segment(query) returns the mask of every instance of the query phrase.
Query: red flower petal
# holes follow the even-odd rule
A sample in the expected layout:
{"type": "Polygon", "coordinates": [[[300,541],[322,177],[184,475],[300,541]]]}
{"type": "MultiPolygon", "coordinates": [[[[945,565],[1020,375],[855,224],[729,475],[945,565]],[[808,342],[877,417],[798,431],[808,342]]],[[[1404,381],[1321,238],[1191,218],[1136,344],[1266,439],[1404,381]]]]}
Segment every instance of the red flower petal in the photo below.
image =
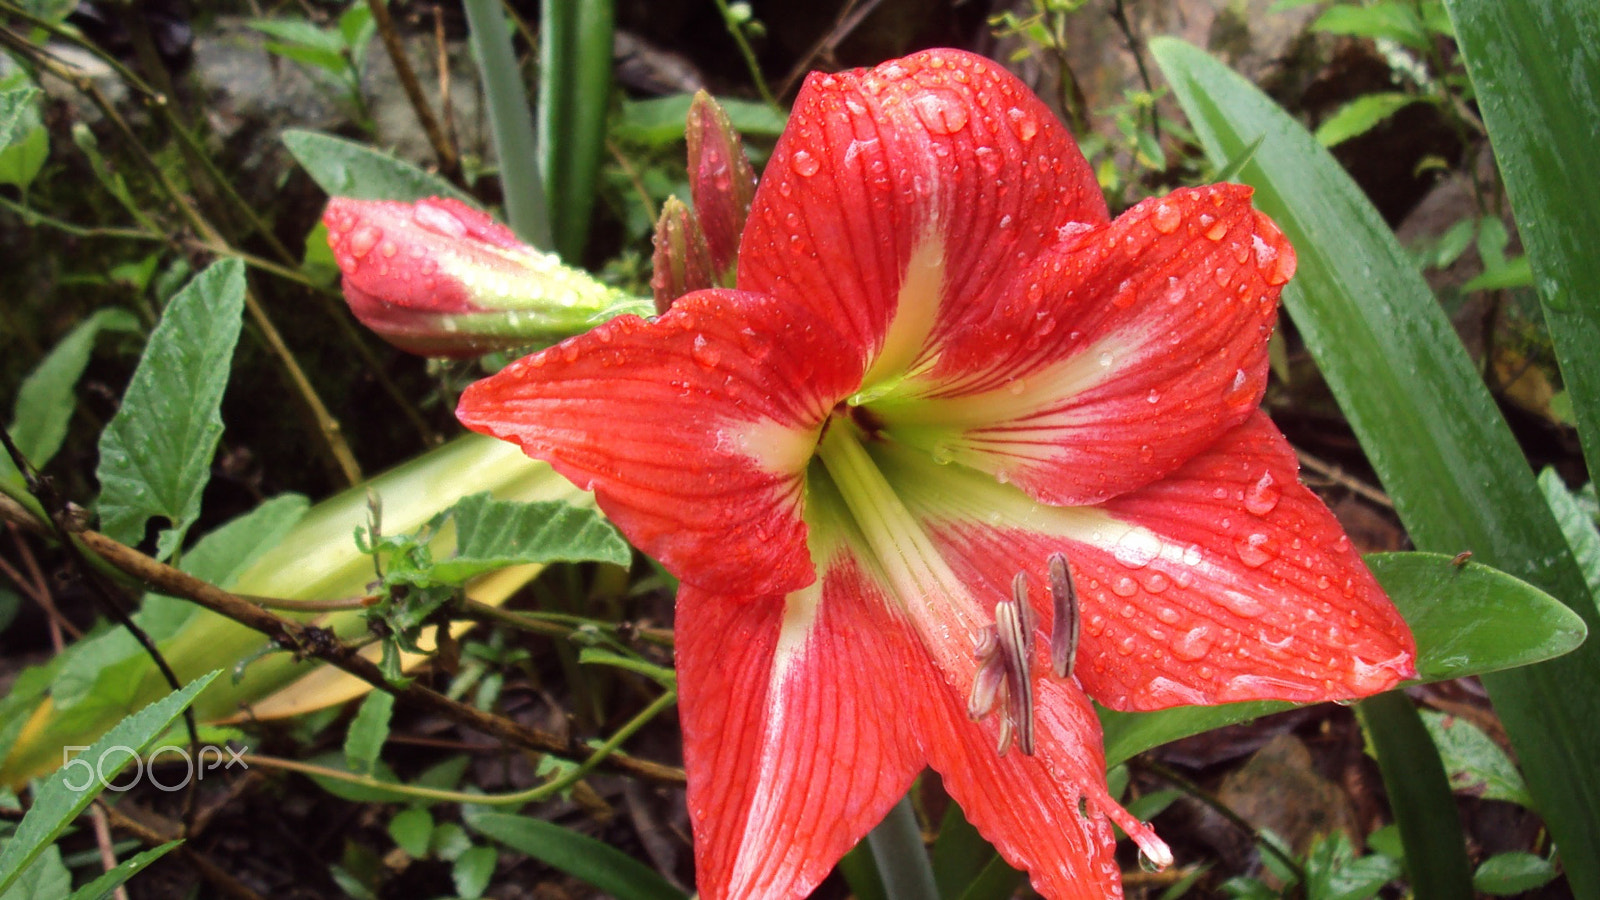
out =
{"type": "Polygon", "coordinates": [[[1100,724],[1081,689],[1052,678],[1036,679],[1035,754],[1029,757],[1015,751],[998,757],[993,719],[975,726],[947,690],[927,692],[925,712],[918,718],[933,768],[941,773],[947,790],[978,829],[1013,866],[1028,870],[1035,889],[1054,900],[1100,900],[1122,896],[1119,869],[1113,855],[1115,841],[1108,815],[1133,836],[1154,860],[1169,865],[1171,853],[1149,828],[1128,815],[1107,793],[1100,724]],[[1080,802],[1090,815],[1080,816],[1080,802]]]}
{"type": "Polygon", "coordinates": [[[876,406],[892,435],[939,455],[1010,481],[1045,503],[1086,506],[1159,479],[1249,416],[1265,390],[1268,338],[1276,320],[1277,295],[1294,268],[1294,253],[1273,223],[1250,207],[1250,188],[1221,185],[1187,190],[1140,204],[1108,226],[1056,246],[1009,283],[992,309],[973,309],[934,333],[932,367],[876,406]]]}
{"type": "Polygon", "coordinates": [[[702,898],[803,898],[824,878],[839,858],[877,823],[908,788],[923,764],[910,713],[917,691],[907,678],[936,678],[906,627],[885,613],[885,603],[848,558],[841,558],[815,586],[799,592],[741,602],[686,586],[680,591],[676,626],[681,715],[698,881],[702,898]]]}
{"type": "Polygon", "coordinates": [[[686,296],[654,324],[626,316],[517,362],[466,389],[457,416],[470,428],[517,443],[532,457],[544,459],[578,486],[594,490],[601,507],[630,539],[684,581],[729,595],[787,592],[814,580],[801,514],[803,473],[825,416],[860,381],[855,352],[821,323],[797,323],[790,311],[761,296],[714,290],[686,296]]]}
{"type": "MultiPolygon", "coordinates": [[[[1361,697],[1385,690],[1414,674],[1415,645],[1407,627],[1321,501],[1297,482],[1295,457],[1271,421],[1259,413],[1167,478],[1093,509],[1040,507],[978,475],[946,466],[937,489],[916,487],[936,470],[931,464],[920,480],[913,471],[895,482],[913,512],[925,520],[956,575],[980,591],[1002,592],[1017,571],[1027,571],[1036,585],[1045,585],[1047,557],[1064,551],[1071,563],[1083,623],[1075,673],[1089,695],[1108,707],[1131,711],[1262,698],[1304,702],[1361,697]]],[[[1041,590],[1033,594],[1047,633],[1051,613],[1041,590]]]]}
{"type": "Polygon", "coordinates": [[[740,250],[738,285],[808,309],[877,356],[894,319],[914,353],[942,302],[986,309],[1011,271],[1057,241],[1062,226],[1106,221],[1105,205],[1090,169],[1067,131],[1021,82],[991,61],[954,50],[931,50],[866,70],[809,76],[758,188],[740,250]],[[907,272],[918,249],[934,271],[921,278],[907,272]]]}

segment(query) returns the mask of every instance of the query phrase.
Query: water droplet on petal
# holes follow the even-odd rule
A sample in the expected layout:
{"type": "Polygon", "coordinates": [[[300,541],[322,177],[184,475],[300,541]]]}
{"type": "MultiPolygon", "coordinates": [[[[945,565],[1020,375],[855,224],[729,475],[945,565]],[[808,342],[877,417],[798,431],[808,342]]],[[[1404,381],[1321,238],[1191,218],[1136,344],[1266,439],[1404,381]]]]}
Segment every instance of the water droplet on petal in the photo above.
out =
{"type": "Polygon", "coordinates": [[[1264,546],[1268,540],[1268,536],[1260,533],[1254,533],[1245,538],[1235,541],[1235,550],[1241,562],[1252,568],[1258,568],[1271,560],[1274,556],[1264,546]]]}
{"type": "Polygon", "coordinates": [[[1171,607],[1162,607],[1157,614],[1158,619],[1164,623],[1171,625],[1175,625],[1180,621],[1181,617],[1180,613],[1175,609],[1171,607]]]}
{"type": "Polygon", "coordinates": [[[720,349],[708,342],[704,335],[696,335],[691,347],[691,356],[702,368],[709,369],[715,368],[720,361],[721,355],[720,349]]]}
{"type": "Polygon", "coordinates": [[[1120,563],[1131,568],[1143,568],[1159,557],[1162,545],[1160,539],[1148,531],[1139,529],[1126,532],[1112,549],[1113,557],[1120,563]]]}
{"type": "Polygon", "coordinates": [[[1161,398],[1160,392],[1152,388],[1148,393],[1146,398],[1148,403],[1153,405],[1159,403],[1161,398]]]}
{"type": "Polygon", "coordinates": [[[1210,650],[1214,640],[1214,634],[1209,626],[1201,625],[1189,631],[1177,639],[1172,646],[1173,655],[1180,660],[1188,662],[1193,662],[1205,657],[1210,650]]]}
{"type": "Polygon", "coordinates": [[[968,113],[965,105],[958,97],[942,92],[931,92],[918,95],[911,102],[918,117],[931,133],[939,135],[949,135],[961,131],[968,123],[968,113]]]}
{"type": "Polygon", "coordinates": [[[800,176],[807,177],[815,175],[820,169],[820,162],[807,151],[798,149],[791,158],[791,166],[800,176]]]}
{"type": "Polygon", "coordinates": [[[1138,586],[1133,578],[1126,576],[1122,576],[1113,582],[1111,586],[1113,593],[1122,597],[1130,597],[1134,595],[1138,592],[1138,586]]]}
{"type": "Polygon", "coordinates": [[[365,257],[383,237],[383,232],[378,227],[368,224],[364,224],[351,232],[348,242],[349,253],[356,258],[365,257]]]}
{"type": "Polygon", "coordinates": [[[1026,389],[1025,381],[1021,379],[1014,379],[1008,383],[1007,388],[1008,392],[1013,395],[1021,395],[1026,389]]]}
{"type": "Polygon", "coordinates": [[[1098,364],[1103,368],[1110,368],[1114,360],[1113,354],[1108,351],[1102,351],[1098,357],[1098,364]]]}
{"type": "Polygon", "coordinates": [[[1205,231],[1205,236],[1212,241],[1220,241],[1227,233],[1229,229],[1227,222],[1223,220],[1218,220],[1205,231]]]}
{"type": "Polygon", "coordinates": [[[1246,493],[1243,503],[1248,511],[1257,516],[1266,516],[1275,508],[1279,501],[1282,491],[1270,472],[1264,472],[1261,477],[1246,493]]]}
{"type": "Polygon", "coordinates": [[[1163,234],[1171,234],[1178,228],[1182,220],[1182,214],[1180,210],[1164,202],[1160,202],[1155,207],[1151,216],[1152,225],[1157,231],[1163,234]]]}

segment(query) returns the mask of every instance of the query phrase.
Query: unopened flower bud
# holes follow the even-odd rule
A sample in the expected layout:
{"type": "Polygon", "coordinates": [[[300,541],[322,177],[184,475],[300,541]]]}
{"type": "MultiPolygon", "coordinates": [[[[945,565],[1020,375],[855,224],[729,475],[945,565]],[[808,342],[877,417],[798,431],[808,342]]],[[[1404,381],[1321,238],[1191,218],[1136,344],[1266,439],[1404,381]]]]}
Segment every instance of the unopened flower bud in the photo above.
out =
{"type": "Polygon", "coordinates": [[[686,132],[689,176],[694,207],[705,236],[717,286],[733,287],[740,238],[755,191],[755,174],[739,136],[726,113],[705,91],[696,94],[689,110],[686,132]]]}
{"type": "Polygon", "coordinates": [[[367,326],[398,347],[420,355],[470,357],[494,350],[534,344],[547,344],[587,329],[628,298],[583,272],[562,265],[557,257],[521,243],[510,230],[483,213],[453,199],[433,198],[412,203],[333,198],[323,216],[334,255],[343,275],[343,291],[354,314],[367,326]]]}
{"type": "Polygon", "coordinates": [[[694,291],[714,287],[711,257],[705,235],[694,212],[675,197],[669,197],[663,207],[654,236],[653,273],[651,282],[657,313],[665,313],[677,298],[694,291]]]}

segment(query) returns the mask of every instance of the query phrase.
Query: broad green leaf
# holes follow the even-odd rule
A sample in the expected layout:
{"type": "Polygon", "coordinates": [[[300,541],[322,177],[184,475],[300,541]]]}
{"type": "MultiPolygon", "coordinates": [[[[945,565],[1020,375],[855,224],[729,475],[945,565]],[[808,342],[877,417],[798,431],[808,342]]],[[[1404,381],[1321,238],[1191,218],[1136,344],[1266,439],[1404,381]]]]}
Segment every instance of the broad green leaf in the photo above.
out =
{"type": "Polygon", "coordinates": [[[248,27],[282,41],[320,50],[337,55],[344,49],[345,42],[340,33],[332,29],[325,29],[303,19],[287,18],[253,19],[246,22],[248,27]]]}
{"type": "MultiPolygon", "coordinates": [[[[1478,559],[1532,583],[1577,611],[1593,629],[1600,621],[1586,584],[1515,440],[1447,319],[1379,214],[1324,149],[1264,94],[1203,52],[1173,40],[1152,40],[1151,48],[1213,162],[1227,158],[1260,135],[1268,136],[1242,177],[1257,188],[1256,204],[1275,219],[1297,249],[1300,271],[1284,296],[1287,307],[1418,549],[1452,554],[1470,549],[1478,559]]],[[[1600,743],[1592,739],[1600,720],[1600,646],[1590,644],[1558,660],[1485,677],[1485,683],[1510,735],[1534,796],[1569,862],[1567,870],[1577,894],[1600,896],[1600,743]]]]}
{"type": "MultiPolygon", "coordinates": [[[[614,13],[614,0],[572,0],[560,3],[546,3],[541,6],[540,73],[538,92],[538,157],[554,248],[568,264],[579,265],[587,240],[601,162],[605,155],[606,119],[610,104],[614,13]]],[[[503,159],[502,170],[510,162],[503,159]]]]}
{"type": "Polygon", "coordinates": [[[453,198],[474,207],[480,206],[476,200],[444,180],[400,159],[362,144],[329,135],[303,130],[285,130],[281,139],[296,160],[328,195],[367,200],[390,200],[411,202],[436,196],[453,198]]]}
{"type": "Polygon", "coordinates": [[[1577,496],[1567,489],[1559,474],[1552,468],[1547,468],[1539,476],[1538,483],[1585,577],[1593,596],[1600,597],[1600,532],[1597,528],[1595,519],[1584,507],[1577,496]]]}
{"type": "Polygon", "coordinates": [[[0,892],[0,900],[56,900],[71,890],[71,873],[64,864],[58,846],[52,844],[27,868],[10,888],[0,892]]]}
{"type": "Polygon", "coordinates": [[[264,47],[270,52],[290,60],[327,72],[336,76],[341,76],[347,72],[349,63],[341,53],[303,45],[268,42],[264,47]]]}
{"type": "Polygon", "coordinates": [[[397,846],[414,859],[424,858],[428,855],[430,839],[434,828],[433,816],[425,808],[408,808],[396,814],[388,824],[388,833],[397,846]]]}
{"type": "MultiPolygon", "coordinates": [[[[117,309],[104,309],[96,312],[66,335],[24,380],[17,392],[10,433],[19,450],[36,467],[42,469],[54,456],[65,438],[72,413],[76,408],[74,389],[88,362],[97,336],[102,330],[133,331],[138,329],[137,319],[128,311],[117,309]]],[[[20,478],[8,454],[0,454],[0,479],[10,479],[20,484],[20,478]]]]}
{"type": "Polygon", "coordinates": [[[103,900],[131,878],[181,844],[182,840],[174,840],[142,852],[124,861],[118,865],[72,893],[67,900],[103,900]]]}
{"type": "MultiPolygon", "coordinates": [[[[462,5],[468,21],[470,47],[480,72],[509,225],[520,238],[537,249],[552,250],[551,223],[544,184],[545,175],[534,130],[533,113],[499,0],[463,0],[462,5]]],[[[566,2],[554,6],[566,8],[566,2]]]]}
{"type": "Polygon", "coordinates": [[[1311,26],[1313,30],[1342,35],[1391,40],[1418,51],[1427,52],[1430,39],[1423,21],[1409,5],[1386,0],[1362,6],[1341,3],[1328,8],[1311,26]]]}
{"type": "Polygon", "coordinates": [[[217,262],[197,276],[167,306],[146,347],[117,412],[100,437],[100,462],[96,473],[102,489],[97,504],[104,533],[130,546],[142,542],[148,518],[160,515],[170,524],[158,540],[157,558],[166,559],[181,545],[184,535],[198,517],[202,492],[209,479],[211,461],[223,429],[219,410],[241,324],[245,287],[243,262],[233,259],[217,262]]]}
{"type": "Polygon", "coordinates": [[[958,804],[950,803],[942,820],[930,855],[936,884],[942,900],[958,900],[996,855],[996,851],[967,819],[958,804]]]}
{"type": "MultiPolygon", "coordinates": [[[[1594,3],[1548,0],[1506,3],[1501,0],[1451,0],[1446,4],[1456,28],[1460,48],[1517,221],[1574,412],[1590,473],[1600,472],[1600,353],[1600,257],[1593,244],[1600,233],[1600,173],[1595,166],[1596,122],[1600,122],[1600,10],[1594,3]]],[[[1600,879],[1592,889],[1600,894],[1600,879]]]]}
{"type": "Polygon", "coordinates": [[[620,900],[687,900],[687,896],[647,866],[616,848],[552,823],[528,817],[501,813],[469,812],[465,809],[462,814],[472,829],[516,851],[527,855],[583,881],[620,900]]]}
{"type": "MultiPolygon", "coordinates": [[[[1442,899],[1472,900],[1472,883],[1466,847],[1449,781],[1432,739],[1412,703],[1403,693],[1391,691],[1358,702],[1357,713],[1372,747],[1402,839],[1410,883],[1417,896],[1442,899]]],[[[1357,895],[1370,885],[1372,892],[1398,874],[1398,866],[1384,857],[1372,857],[1388,867],[1374,883],[1364,880],[1353,886],[1357,895]]],[[[1326,874],[1313,867],[1309,879],[1314,886],[1326,874]]],[[[1312,889],[1311,896],[1339,895],[1340,891],[1312,889]]]]}
{"type": "MultiPolygon", "coordinates": [[[[685,93],[638,101],[624,100],[611,127],[611,136],[629,143],[652,148],[661,148],[684,140],[687,116],[694,95],[685,93]]],[[[773,138],[781,134],[788,120],[787,114],[765,103],[733,99],[718,99],[718,103],[727,113],[735,129],[746,138],[754,136],[773,138]]]]}
{"type": "Polygon", "coordinates": [[[1363,95],[1341,106],[1318,127],[1315,133],[1316,139],[1324,146],[1330,147],[1365,133],[1406,106],[1425,99],[1421,96],[1399,92],[1388,92],[1363,95]]]}
{"type": "Polygon", "coordinates": [[[10,147],[15,140],[37,125],[37,115],[30,116],[30,111],[36,109],[37,100],[41,93],[39,89],[30,85],[22,87],[0,90],[0,151],[10,147]]]}
{"type": "Polygon", "coordinates": [[[1557,878],[1560,873],[1552,862],[1534,854],[1522,852],[1509,852],[1493,856],[1485,860],[1479,867],[1473,878],[1474,887],[1483,893],[1498,896],[1513,896],[1535,890],[1557,878]]]}
{"type": "Polygon", "coordinates": [[[494,873],[498,853],[490,846],[474,846],[463,852],[454,862],[452,868],[452,879],[457,895],[464,900],[474,900],[482,895],[494,873]]]}
{"type": "Polygon", "coordinates": [[[1467,292],[1486,290],[1500,290],[1521,287],[1529,287],[1534,285],[1534,278],[1530,262],[1526,256],[1519,256],[1504,262],[1496,268],[1483,272],[1462,285],[1461,290],[1467,292]]]}
{"type": "Polygon", "coordinates": [[[34,803],[0,853],[0,893],[9,888],[23,872],[103,789],[102,777],[109,782],[134,758],[127,750],[140,754],[163,733],[198,694],[220,673],[212,672],[124,719],[86,750],[50,777],[35,795],[34,803]]]}
{"type": "Polygon", "coordinates": [[[463,498],[455,507],[458,548],[456,557],[434,564],[433,576],[442,583],[461,583],[474,576],[515,564],[567,561],[602,561],[625,566],[631,559],[631,548],[616,530],[597,510],[558,502],[520,503],[494,500],[486,492],[463,498]]]}
{"type": "Polygon", "coordinates": [[[33,182],[49,155],[48,131],[38,122],[37,113],[25,113],[20,121],[18,136],[0,152],[0,185],[14,185],[24,190],[33,182]]]}
{"type": "MultiPolygon", "coordinates": [[[[1451,557],[1427,553],[1389,553],[1368,555],[1365,560],[1413,631],[1418,647],[1417,667],[1420,681],[1440,681],[1527,665],[1567,653],[1580,644],[1586,634],[1583,620],[1552,597],[1526,583],[1481,564],[1454,565],[1451,557]]],[[[1292,703],[1250,702],[1206,707],[1182,707],[1150,713],[1124,713],[1100,709],[1106,744],[1107,766],[1113,766],[1142,751],[1187,736],[1293,707],[1292,703]]]]}
{"type": "Polygon", "coordinates": [[[1422,710],[1419,715],[1436,747],[1453,789],[1470,796],[1507,801],[1529,808],[1534,807],[1523,778],[1504,751],[1480,729],[1469,721],[1432,710],[1422,710]]]}
{"type": "Polygon", "coordinates": [[[358,774],[371,774],[389,734],[389,724],[394,704],[393,695],[383,691],[370,692],[361,705],[356,716],[349,727],[345,743],[345,756],[350,770],[358,774]]]}

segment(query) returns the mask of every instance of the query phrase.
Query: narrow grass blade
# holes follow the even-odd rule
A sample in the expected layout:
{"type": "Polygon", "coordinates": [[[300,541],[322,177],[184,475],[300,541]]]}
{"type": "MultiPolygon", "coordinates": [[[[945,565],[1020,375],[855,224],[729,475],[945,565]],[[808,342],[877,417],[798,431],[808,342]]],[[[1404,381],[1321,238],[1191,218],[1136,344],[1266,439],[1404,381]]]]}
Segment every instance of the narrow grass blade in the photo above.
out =
{"type": "MultiPolygon", "coordinates": [[[[548,211],[539,169],[532,111],[499,0],[462,0],[470,29],[470,43],[482,78],[509,226],[524,240],[540,250],[552,250],[548,211]]],[[[604,57],[609,64],[609,46],[604,57]]]]}
{"type": "Polygon", "coordinates": [[[572,0],[543,4],[540,40],[539,153],[556,252],[570,264],[579,265],[586,242],[596,192],[600,163],[604,155],[611,80],[614,10],[612,0],[572,0]]]}

